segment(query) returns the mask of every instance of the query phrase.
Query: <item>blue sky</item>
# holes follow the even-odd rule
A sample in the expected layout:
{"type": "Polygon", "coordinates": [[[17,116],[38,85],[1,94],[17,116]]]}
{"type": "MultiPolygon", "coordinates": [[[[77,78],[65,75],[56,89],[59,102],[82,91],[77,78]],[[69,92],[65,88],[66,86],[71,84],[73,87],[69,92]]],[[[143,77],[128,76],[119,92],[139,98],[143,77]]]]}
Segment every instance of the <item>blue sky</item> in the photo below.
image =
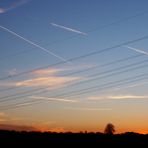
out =
{"type": "Polygon", "coordinates": [[[147,85],[148,61],[147,38],[143,39],[141,37],[147,37],[148,33],[147,29],[148,23],[147,19],[148,15],[147,8],[148,4],[147,0],[60,0],[4,0],[0,1],[0,94],[1,100],[0,113],[0,122],[7,124],[32,125],[39,128],[49,130],[71,130],[75,131],[84,130],[96,131],[97,130],[102,130],[107,122],[113,122],[118,127],[118,131],[132,130],[138,131],[140,127],[142,131],[148,131],[146,124],[143,123],[147,117],[147,85]],[[125,44],[104,52],[91,55],[84,58],[78,58],[72,61],[67,61],[76,57],[83,56],[125,43],[132,41],[134,42],[130,44],[125,44]],[[132,125],[135,121],[137,124],[133,127],[132,125]],[[54,66],[55,62],[60,64],[54,66]],[[122,115],[123,119],[119,119],[122,115]]]}

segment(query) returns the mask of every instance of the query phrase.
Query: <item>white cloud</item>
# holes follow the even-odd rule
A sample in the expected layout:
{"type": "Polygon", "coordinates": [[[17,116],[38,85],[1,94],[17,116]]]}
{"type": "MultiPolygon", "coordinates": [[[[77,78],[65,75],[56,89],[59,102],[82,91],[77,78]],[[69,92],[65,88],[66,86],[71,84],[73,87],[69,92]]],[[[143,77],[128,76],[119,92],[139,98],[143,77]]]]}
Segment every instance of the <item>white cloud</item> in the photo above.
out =
{"type": "Polygon", "coordinates": [[[148,99],[148,96],[146,95],[110,95],[106,96],[94,96],[88,97],[88,100],[93,100],[91,101],[100,100],[117,100],[132,99],[148,99]]]}
{"type": "Polygon", "coordinates": [[[23,81],[16,82],[14,85],[16,86],[31,87],[45,87],[58,88],[64,85],[65,83],[75,81],[81,79],[78,77],[57,77],[52,76],[48,77],[42,77],[30,79],[23,81]]]}
{"type": "MultiPolygon", "coordinates": [[[[7,87],[44,87],[50,89],[55,89],[67,86],[72,84],[77,81],[84,79],[84,78],[76,76],[61,76],[60,77],[60,72],[68,69],[49,68],[45,69],[35,70],[28,74],[27,77],[29,77],[29,78],[25,80],[13,81],[6,81],[0,82],[0,86],[7,87]],[[57,75],[58,73],[59,75],[57,75]]],[[[13,71],[11,70],[9,71],[12,71],[13,73],[17,70],[14,69],[13,71]]]]}
{"type": "Polygon", "coordinates": [[[76,100],[64,99],[52,98],[48,97],[36,96],[32,96],[28,98],[40,100],[50,101],[57,102],[61,102],[74,103],[79,102],[76,100]]]}

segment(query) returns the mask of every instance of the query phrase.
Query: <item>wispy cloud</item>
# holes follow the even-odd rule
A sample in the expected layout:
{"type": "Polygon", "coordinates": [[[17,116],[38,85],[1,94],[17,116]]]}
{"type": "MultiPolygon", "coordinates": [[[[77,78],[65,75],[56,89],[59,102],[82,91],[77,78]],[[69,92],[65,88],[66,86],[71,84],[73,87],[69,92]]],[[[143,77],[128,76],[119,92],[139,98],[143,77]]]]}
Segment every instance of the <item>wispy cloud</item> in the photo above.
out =
{"type": "Polygon", "coordinates": [[[7,115],[3,112],[0,112],[0,122],[4,122],[8,119],[6,119],[7,115]]]}
{"type": "Polygon", "coordinates": [[[32,0],[18,0],[16,1],[10,5],[4,8],[0,8],[0,14],[5,13],[20,6],[25,4],[31,1],[32,0]]]}
{"type": "Polygon", "coordinates": [[[51,89],[55,89],[67,86],[72,84],[77,81],[84,79],[83,77],[73,76],[60,76],[60,74],[61,70],[62,72],[66,69],[58,68],[49,68],[42,70],[38,70],[34,71],[31,73],[27,75],[28,79],[24,80],[14,81],[6,81],[0,82],[0,86],[7,87],[41,87],[45,88],[44,87],[51,90],[51,89]],[[58,73],[59,75],[57,75],[58,73]]]}
{"type": "Polygon", "coordinates": [[[72,63],[68,61],[62,57],[50,51],[50,50],[43,47],[36,43],[35,43],[32,41],[26,38],[25,38],[17,33],[5,27],[0,25],[0,28],[6,31],[7,32],[8,32],[13,35],[19,38],[32,45],[37,48],[38,48],[47,53],[61,60],[62,61],[67,62],[65,63],[70,63],[70,64],[72,63]]]}
{"type": "MultiPolygon", "coordinates": [[[[55,127],[53,128],[48,128],[48,131],[53,132],[66,132],[65,128],[63,127],[55,127]]],[[[45,130],[44,129],[44,131],[45,131],[45,130]]]]}
{"type": "Polygon", "coordinates": [[[94,96],[88,97],[88,100],[96,101],[99,100],[117,100],[132,99],[148,99],[148,96],[146,95],[109,95],[107,96],[94,96]]]}
{"type": "Polygon", "coordinates": [[[0,8],[0,14],[3,13],[7,12],[6,11],[5,8],[0,8]]]}
{"type": "Polygon", "coordinates": [[[42,100],[56,102],[61,102],[74,103],[79,102],[76,100],[64,99],[52,98],[48,97],[36,96],[30,96],[32,97],[28,97],[32,99],[42,100]]]}
{"type": "Polygon", "coordinates": [[[136,51],[136,52],[144,54],[148,56],[148,52],[144,51],[140,49],[135,48],[128,46],[123,46],[125,47],[132,50],[136,51]]]}
{"type": "Polygon", "coordinates": [[[72,32],[83,35],[87,35],[87,34],[78,30],[72,28],[66,27],[65,26],[54,23],[50,23],[52,26],[66,30],[72,32]]]}
{"type": "Polygon", "coordinates": [[[48,75],[53,75],[59,72],[63,71],[63,69],[62,69],[48,68],[47,69],[43,69],[37,70],[32,72],[32,74],[39,76],[48,75]]]}
{"type": "Polygon", "coordinates": [[[148,97],[148,96],[138,95],[121,95],[117,96],[113,96],[107,97],[110,99],[147,99],[148,97]]]}
{"type": "Polygon", "coordinates": [[[4,112],[0,112],[0,117],[4,117],[6,114],[4,112]]]}
{"type": "Polygon", "coordinates": [[[9,130],[23,131],[36,131],[39,130],[35,128],[35,127],[23,125],[19,125],[5,124],[0,124],[0,129],[9,130]]]}
{"type": "Polygon", "coordinates": [[[147,80],[146,82],[137,83],[132,85],[127,86],[126,88],[130,88],[142,86],[148,84],[147,80]]]}
{"type": "Polygon", "coordinates": [[[147,80],[146,82],[141,82],[130,85],[122,87],[118,87],[110,90],[108,92],[118,91],[121,90],[125,90],[125,89],[137,87],[147,85],[148,84],[147,80]]]}
{"type": "Polygon", "coordinates": [[[16,86],[31,87],[45,87],[47,86],[52,88],[56,88],[61,86],[62,84],[62,87],[65,83],[74,81],[80,79],[77,77],[56,77],[53,76],[49,77],[42,77],[30,79],[24,81],[20,81],[13,84],[16,86]]]}
{"type": "Polygon", "coordinates": [[[61,68],[59,69],[52,68],[48,68],[43,70],[38,70],[34,72],[31,73],[35,76],[31,79],[29,79],[22,81],[17,82],[13,85],[17,86],[32,87],[48,87],[50,89],[55,89],[60,87],[64,87],[65,86],[70,85],[75,82],[80,80],[84,79],[83,77],[75,76],[61,76],[56,74],[59,74],[62,70],[62,72],[66,70],[61,68]]]}
{"type": "Polygon", "coordinates": [[[108,111],[109,109],[109,111],[113,109],[111,108],[86,108],[80,107],[82,108],[74,107],[67,107],[64,109],[73,110],[78,110],[91,111],[108,111]]]}
{"type": "Polygon", "coordinates": [[[8,74],[10,76],[12,76],[17,74],[17,70],[18,69],[14,68],[10,70],[9,69],[8,74]]]}

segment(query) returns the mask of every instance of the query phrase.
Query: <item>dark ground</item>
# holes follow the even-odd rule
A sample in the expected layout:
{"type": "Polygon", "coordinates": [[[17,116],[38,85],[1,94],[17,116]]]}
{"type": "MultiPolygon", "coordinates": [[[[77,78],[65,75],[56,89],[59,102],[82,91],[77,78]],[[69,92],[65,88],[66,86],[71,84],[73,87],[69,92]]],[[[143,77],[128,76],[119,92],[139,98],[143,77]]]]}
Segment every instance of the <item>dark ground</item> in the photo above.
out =
{"type": "Polygon", "coordinates": [[[126,147],[124,146],[133,147],[148,147],[148,134],[146,135],[139,134],[130,132],[131,133],[127,133],[112,135],[107,135],[100,133],[51,133],[47,132],[43,133],[37,132],[25,132],[7,131],[1,130],[0,133],[0,148],[9,146],[14,147],[53,147],[51,148],[58,147],[85,147],[102,147],[100,148],[107,147],[126,147]]]}

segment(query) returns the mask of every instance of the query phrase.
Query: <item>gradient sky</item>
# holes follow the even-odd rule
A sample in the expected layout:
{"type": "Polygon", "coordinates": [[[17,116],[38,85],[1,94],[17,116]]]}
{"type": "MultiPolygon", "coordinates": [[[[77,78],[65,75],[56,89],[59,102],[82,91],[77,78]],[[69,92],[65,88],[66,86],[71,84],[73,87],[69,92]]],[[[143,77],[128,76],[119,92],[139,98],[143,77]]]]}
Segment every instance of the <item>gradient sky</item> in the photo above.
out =
{"type": "Polygon", "coordinates": [[[148,51],[147,46],[148,36],[148,32],[147,28],[148,24],[148,0],[50,0],[1,0],[0,3],[0,128],[7,127],[18,129],[17,127],[27,130],[27,128],[56,131],[103,131],[106,124],[110,122],[115,125],[117,132],[133,131],[140,132],[148,132],[148,95],[147,91],[148,83],[148,51]]]}

